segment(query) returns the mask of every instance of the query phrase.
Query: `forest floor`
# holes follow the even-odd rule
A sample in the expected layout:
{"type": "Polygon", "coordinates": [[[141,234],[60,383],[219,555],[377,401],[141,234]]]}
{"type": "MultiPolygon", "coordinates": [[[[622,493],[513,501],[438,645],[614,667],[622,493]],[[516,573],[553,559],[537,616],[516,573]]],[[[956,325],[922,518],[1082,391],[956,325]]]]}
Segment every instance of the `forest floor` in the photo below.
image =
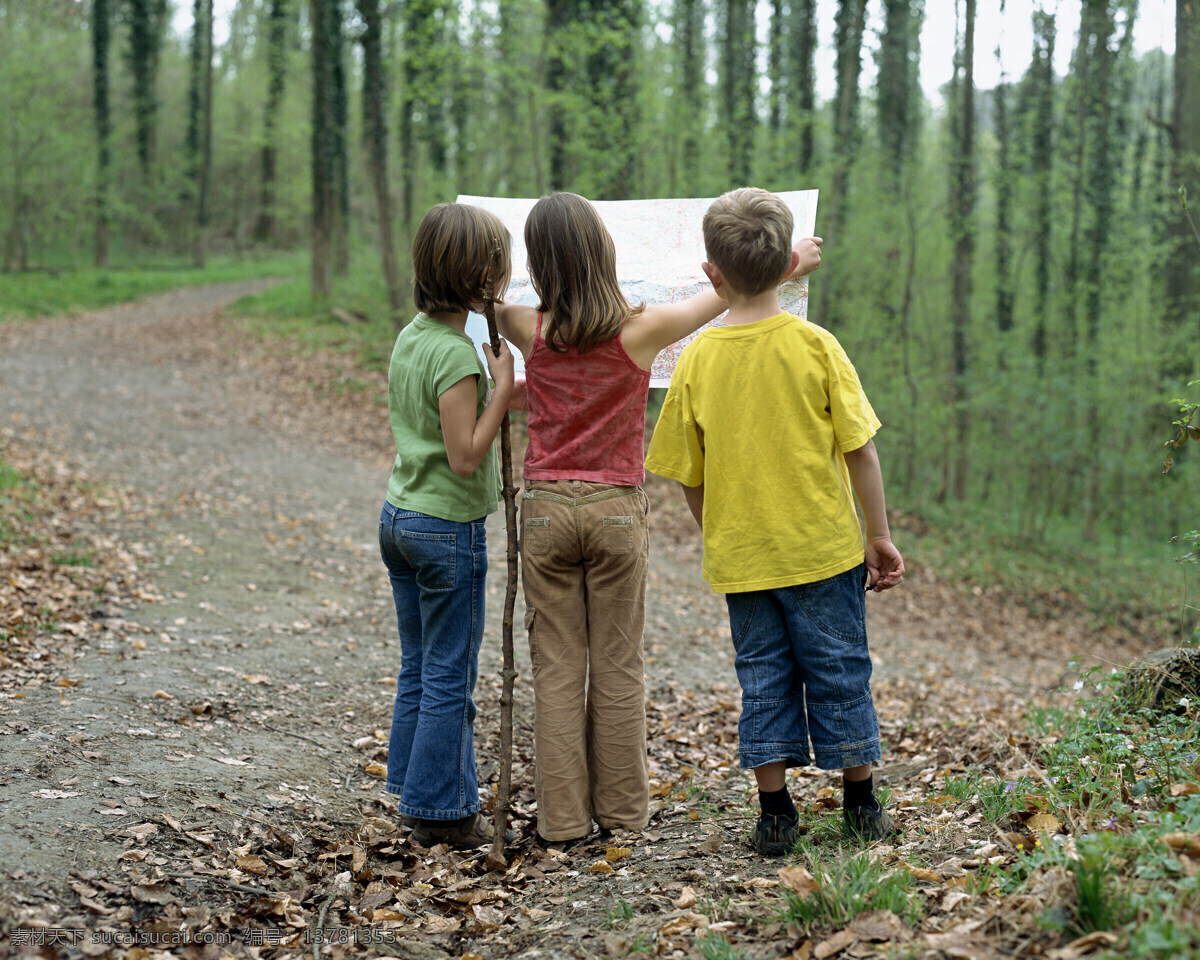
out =
{"type": "MultiPolygon", "coordinates": [[[[1035,925],[1033,916],[1054,906],[1054,884],[1010,904],[969,881],[981,868],[1020,856],[1020,842],[947,794],[948,781],[978,773],[1013,781],[1035,774],[1024,709],[1062,697],[1080,668],[1125,661],[1150,649],[1142,639],[1095,628],[1048,585],[1059,616],[1033,618],[989,588],[964,589],[909,557],[905,584],[867,601],[876,699],[886,745],[880,771],[902,835],[869,851],[872,859],[912,873],[929,903],[915,920],[882,910],[842,923],[802,927],[786,911],[785,891],[799,876],[755,856],[746,843],[755,813],[748,776],[736,769],[738,697],[723,603],[699,578],[700,542],[676,488],[650,478],[653,534],[645,647],[654,817],[646,831],[552,854],[533,845],[531,699],[527,647],[518,628],[512,846],[507,871],[488,872],[481,856],[417,847],[401,828],[381,781],[399,653],[391,600],[375,530],[393,452],[382,383],[335,354],[297,355],[255,338],[222,310],[261,281],[174,292],[85,315],[0,326],[0,460],[33,481],[0,537],[0,951],[56,956],[312,956],[485,957],[702,956],[1043,955],[1069,940],[1035,925]]],[[[502,513],[488,521],[492,575],[478,699],[477,743],[481,780],[493,789],[498,769],[498,690],[505,541],[502,513]]],[[[841,833],[835,775],[805,769],[790,780],[813,845],[861,849],[841,833]]]]}

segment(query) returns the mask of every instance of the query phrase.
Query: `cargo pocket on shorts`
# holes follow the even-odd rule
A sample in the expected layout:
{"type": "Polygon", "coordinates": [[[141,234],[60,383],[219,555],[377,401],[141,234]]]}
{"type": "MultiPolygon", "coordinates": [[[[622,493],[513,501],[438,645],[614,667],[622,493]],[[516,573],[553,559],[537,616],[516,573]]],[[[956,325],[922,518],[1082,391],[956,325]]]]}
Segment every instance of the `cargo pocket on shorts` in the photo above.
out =
{"type": "Polygon", "coordinates": [[[632,551],[633,547],[634,517],[630,516],[604,516],[602,520],[602,542],[610,555],[626,554],[632,551]]]}
{"type": "Polygon", "coordinates": [[[550,552],[551,538],[550,517],[525,517],[524,522],[524,534],[521,546],[524,552],[530,555],[544,555],[550,552]]]}
{"type": "Polygon", "coordinates": [[[527,608],[524,617],[524,625],[527,632],[530,652],[531,664],[535,671],[540,665],[541,657],[536,641],[535,633],[536,611],[534,608],[527,608]]]}

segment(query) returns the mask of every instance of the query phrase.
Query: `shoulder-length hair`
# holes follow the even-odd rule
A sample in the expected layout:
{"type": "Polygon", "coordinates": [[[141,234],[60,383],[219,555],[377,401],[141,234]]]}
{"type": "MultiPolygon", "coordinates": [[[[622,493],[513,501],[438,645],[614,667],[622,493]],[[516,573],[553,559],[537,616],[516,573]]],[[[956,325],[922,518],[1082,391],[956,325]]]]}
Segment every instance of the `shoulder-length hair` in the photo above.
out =
{"type": "Polygon", "coordinates": [[[457,313],[482,300],[484,281],[495,246],[500,244],[498,263],[493,264],[493,282],[497,297],[503,297],[511,272],[510,235],[498,217],[491,212],[467,204],[443,203],[435,206],[426,213],[417,230],[412,246],[414,304],[424,314],[457,313]]]}
{"type": "Polygon", "coordinates": [[[584,352],[619,335],[625,320],[644,311],[644,305],[631,306],[619,289],[616,272],[615,248],[611,237],[592,204],[580,195],[569,193],[554,193],[540,199],[531,210],[525,225],[525,237],[531,281],[540,301],[537,309],[543,313],[543,336],[549,348],[561,352],[572,346],[584,352]]]}

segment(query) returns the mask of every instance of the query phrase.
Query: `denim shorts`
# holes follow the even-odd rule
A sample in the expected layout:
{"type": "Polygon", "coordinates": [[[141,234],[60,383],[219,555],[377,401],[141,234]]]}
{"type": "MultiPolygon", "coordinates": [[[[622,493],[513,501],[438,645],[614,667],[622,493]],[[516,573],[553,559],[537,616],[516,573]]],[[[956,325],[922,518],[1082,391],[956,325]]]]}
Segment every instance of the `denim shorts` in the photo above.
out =
{"type": "Polygon", "coordinates": [[[869,683],[872,669],[865,628],[864,565],[819,582],[766,590],[726,594],[736,658],[735,667],[742,690],[742,710],[739,722],[739,758],[743,770],[781,761],[790,767],[810,763],[809,739],[817,766],[823,769],[842,769],[871,763],[881,757],[878,726],[869,683]]]}

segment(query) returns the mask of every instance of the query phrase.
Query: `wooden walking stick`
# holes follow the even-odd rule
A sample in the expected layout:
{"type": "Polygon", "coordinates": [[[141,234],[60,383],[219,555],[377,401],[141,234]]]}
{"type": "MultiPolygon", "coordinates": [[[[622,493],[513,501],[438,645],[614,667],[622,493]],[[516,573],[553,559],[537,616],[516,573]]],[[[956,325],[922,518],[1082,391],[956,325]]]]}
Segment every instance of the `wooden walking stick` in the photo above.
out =
{"type": "MultiPolygon", "coordinates": [[[[518,575],[518,547],[516,520],[516,489],[512,481],[512,460],[510,418],[506,411],[501,424],[501,473],[507,533],[507,581],[503,619],[502,642],[503,659],[502,678],[500,743],[500,778],[493,819],[494,835],[493,847],[487,858],[487,865],[494,870],[507,867],[504,849],[511,789],[513,722],[513,687],[517,675],[514,665],[513,621],[518,575]]],[[[484,283],[484,311],[493,352],[498,354],[500,343],[495,317],[494,302],[495,269],[500,259],[500,243],[494,239],[484,283]]]]}

